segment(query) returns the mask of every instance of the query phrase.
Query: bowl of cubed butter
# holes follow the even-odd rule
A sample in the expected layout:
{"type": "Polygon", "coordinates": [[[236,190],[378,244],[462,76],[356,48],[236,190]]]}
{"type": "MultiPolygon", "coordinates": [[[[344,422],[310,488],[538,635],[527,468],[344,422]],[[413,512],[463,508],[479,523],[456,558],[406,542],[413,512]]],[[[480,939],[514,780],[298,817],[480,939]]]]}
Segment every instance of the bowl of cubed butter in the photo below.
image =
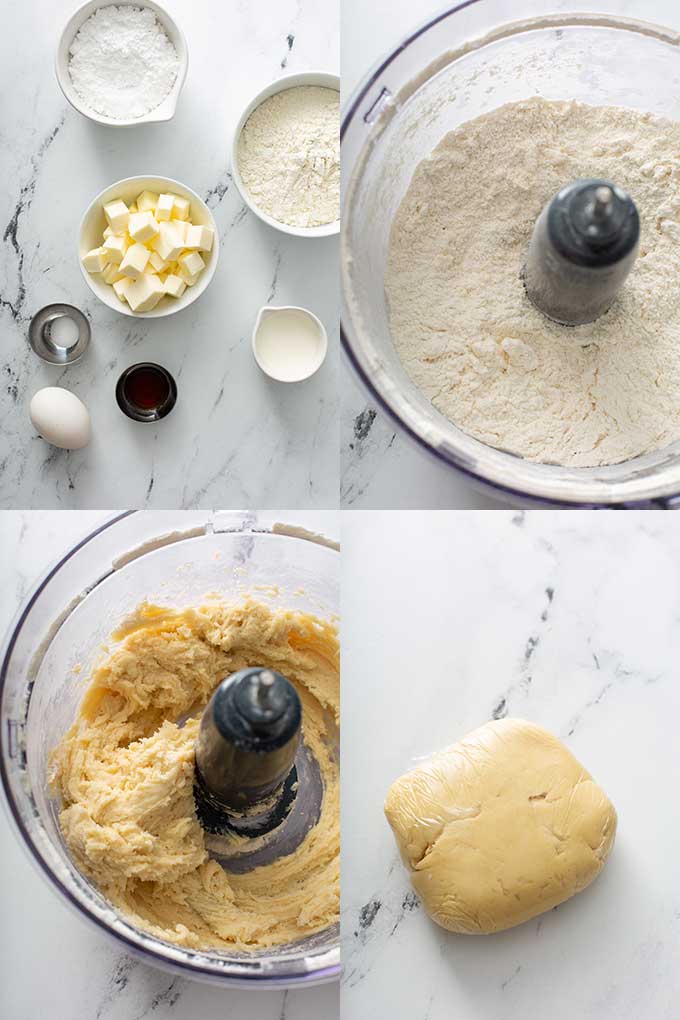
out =
{"type": "Polygon", "coordinates": [[[78,241],[78,258],[84,277],[94,294],[109,307],[126,315],[152,317],[164,317],[187,307],[205,291],[215,272],[219,253],[219,239],[215,221],[208,207],[191,189],[172,179],[153,176],[136,176],[116,182],[97,195],[86,211],[80,225],[78,241]]]}

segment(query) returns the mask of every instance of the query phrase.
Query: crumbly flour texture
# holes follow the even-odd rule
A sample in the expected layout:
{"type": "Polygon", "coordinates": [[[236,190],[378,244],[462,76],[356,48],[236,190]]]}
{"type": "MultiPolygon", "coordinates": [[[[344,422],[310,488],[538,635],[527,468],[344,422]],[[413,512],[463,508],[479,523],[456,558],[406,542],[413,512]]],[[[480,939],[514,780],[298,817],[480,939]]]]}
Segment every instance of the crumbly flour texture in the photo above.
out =
{"type": "Polygon", "coordinates": [[[63,801],[59,825],[76,864],[130,921],[159,938],[191,948],[228,948],[247,951],[295,941],[336,923],[339,915],[339,783],[328,727],[339,725],[338,632],[333,624],[302,613],[271,609],[258,601],[247,600],[238,606],[210,605],[180,612],[144,604],[116,639],[116,645],[93,673],[76,721],[52,756],[52,785],[63,801]],[[227,675],[254,663],[280,671],[296,686],[303,708],[303,737],[319,764],[325,790],[319,819],[294,853],[244,874],[228,874],[208,854],[193,803],[194,747],[202,710],[218,683],[227,675]]]}
{"type": "Polygon", "coordinates": [[[258,207],[278,222],[299,227],[319,226],[339,219],[340,172],[339,139],[339,93],[333,89],[313,86],[300,86],[287,89],[268,98],[249,117],[239,139],[238,154],[239,168],[243,182],[258,207]]]}
{"type": "Polygon", "coordinates": [[[408,374],[439,411],[462,429],[485,443],[532,460],[572,466],[593,466],[620,462],[680,439],[680,125],[644,112],[538,99],[505,105],[452,131],[418,167],[392,225],[385,285],[395,346],[408,374]],[[529,304],[520,276],[533,226],[543,206],[565,184],[579,177],[608,177],[630,192],[638,207],[642,226],[639,258],[612,308],[596,322],[573,328],[554,325],[529,304]]]}

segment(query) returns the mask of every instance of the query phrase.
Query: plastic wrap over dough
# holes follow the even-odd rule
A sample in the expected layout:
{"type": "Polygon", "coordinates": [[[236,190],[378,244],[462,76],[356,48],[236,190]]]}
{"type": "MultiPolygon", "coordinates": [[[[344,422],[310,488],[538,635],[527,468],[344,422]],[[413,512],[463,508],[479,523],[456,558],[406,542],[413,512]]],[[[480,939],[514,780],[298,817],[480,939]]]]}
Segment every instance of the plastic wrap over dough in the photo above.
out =
{"type": "Polygon", "coordinates": [[[493,933],[518,925],[561,903],[589,885],[600,872],[615,840],[617,813],[606,795],[560,740],[539,726],[515,718],[489,722],[395,781],[387,795],[385,811],[415,889],[432,919],[448,930],[459,933],[493,933]]]}

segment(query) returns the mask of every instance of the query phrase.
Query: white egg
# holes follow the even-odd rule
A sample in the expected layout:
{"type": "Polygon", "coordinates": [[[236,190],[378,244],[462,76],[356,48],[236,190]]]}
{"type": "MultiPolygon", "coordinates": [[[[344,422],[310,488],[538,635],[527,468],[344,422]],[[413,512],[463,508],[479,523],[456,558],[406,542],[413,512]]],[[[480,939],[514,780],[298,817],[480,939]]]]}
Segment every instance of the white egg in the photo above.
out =
{"type": "Polygon", "coordinates": [[[38,391],[30,401],[30,418],[37,432],[49,443],[60,448],[73,450],[82,448],[89,443],[91,435],[91,424],[89,412],[80,399],[70,391],[57,387],[47,387],[38,391]]]}

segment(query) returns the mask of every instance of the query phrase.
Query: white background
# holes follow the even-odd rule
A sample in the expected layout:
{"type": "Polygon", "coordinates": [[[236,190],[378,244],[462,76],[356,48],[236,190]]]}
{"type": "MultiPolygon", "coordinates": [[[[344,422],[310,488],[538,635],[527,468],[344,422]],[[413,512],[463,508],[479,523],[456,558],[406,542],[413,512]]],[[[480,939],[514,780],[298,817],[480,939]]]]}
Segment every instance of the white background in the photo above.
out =
{"type": "Polygon", "coordinates": [[[343,518],[343,612],[342,905],[343,955],[342,1015],[347,1020],[533,1020],[676,1020],[680,996],[680,813],[678,809],[680,681],[680,535],[671,515],[535,511],[523,513],[345,511],[343,518]],[[382,809],[389,784],[424,756],[453,743],[489,719],[503,702],[508,715],[535,721],[559,736],[610,796],[620,816],[616,844],[603,872],[590,888],[554,910],[510,931],[490,936],[456,936],[433,924],[410,892],[410,884],[382,809]]]}
{"type": "Polygon", "coordinates": [[[332,0],[167,0],[167,7],[187,36],[189,71],[174,119],[166,123],[123,128],[96,125],[71,108],[58,88],[53,65],[58,38],[78,0],[3,0],[0,40],[0,332],[0,507],[83,508],[254,506],[336,506],[338,489],[337,238],[293,238],[265,225],[244,206],[229,174],[229,154],[233,130],[241,113],[254,94],[284,73],[315,69],[338,73],[338,3],[332,0]],[[76,245],[79,220],[95,195],[118,179],[145,173],[165,175],[187,184],[207,201],[216,219],[222,245],[217,272],[207,291],[188,309],[163,319],[130,318],[114,312],[96,300],[80,273],[76,245]],[[314,378],[299,384],[276,384],[259,370],[250,351],[251,334],[257,312],[263,304],[302,304],[317,314],[329,330],[329,356],[314,378]],[[75,304],[85,311],[92,324],[92,346],[80,362],[63,369],[40,362],[27,345],[29,319],[44,305],[56,301],[75,304]],[[67,452],[49,446],[35,435],[27,413],[31,395],[46,384],[70,388],[87,404],[93,419],[93,440],[84,451],[67,452]],[[170,370],[178,383],[179,401],[169,417],[156,424],[139,424],[125,418],[115,402],[115,384],[124,367],[144,360],[158,361],[170,370]]]}
{"type": "MultiPolygon", "coordinates": [[[[266,992],[223,989],[176,978],[125,955],[114,942],[69,909],[34,868],[10,826],[3,797],[0,813],[0,958],[1,1016],[6,1020],[146,1020],[226,1020],[336,1020],[338,1013],[338,984],[287,992],[266,992]]],[[[0,511],[0,561],[3,565],[0,593],[0,636],[4,633],[27,591],[41,573],[69,547],[110,515],[100,512],[22,512],[0,511]]],[[[335,525],[323,514],[298,513],[284,516],[314,531],[335,535],[335,525]]]]}

